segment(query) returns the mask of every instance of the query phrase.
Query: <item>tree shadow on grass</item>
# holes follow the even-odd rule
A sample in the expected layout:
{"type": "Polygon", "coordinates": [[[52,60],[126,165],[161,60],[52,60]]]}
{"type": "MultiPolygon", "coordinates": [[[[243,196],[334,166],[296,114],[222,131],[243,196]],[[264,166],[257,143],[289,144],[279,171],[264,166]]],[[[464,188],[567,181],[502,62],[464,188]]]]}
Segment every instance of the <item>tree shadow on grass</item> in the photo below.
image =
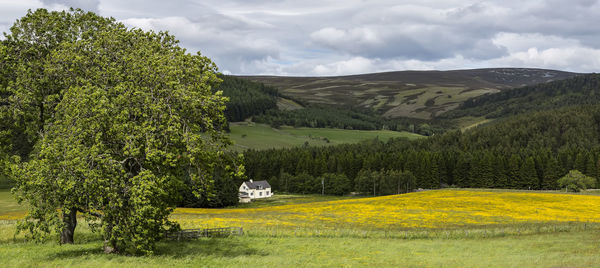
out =
{"type": "Polygon", "coordinates": [[[268,255],[267,253],[258,249],[251,247],[249,242],[242,239],[232,238],[205,238],[205,239],[182,241],[175,241],[163,242],[159,244],[156,251],[156,255],[172,257],[173,258],[183,258],[192,255],[208,256],[229,257],[246,256],[255,255],[264,256],[268,255]]]}
{"type": "MultiPolygon", "coordinates": [[[[201,257],[206,257],[210,256],[231,258],[241,256],[250,256],[252,255],[265,256],[269,254],[267,252],[254,248],[249,245],[241,239],[233,238],[207,238],[203,239],[182,241],[167,241],[158,243],[154,256],[175,259],[188,258],[192,256],[201,257]]],[[[93,256],[99,257],[104,256],[108,258],[117,257],[121,257],[121,255],[117,255],[107,254],[103,252],[101,243],[96,242],[94,243],[89,243],[64,246],[62,249],[55,253],[48,255],[48,259],[72,259],[93,256]]],[[[123,257],[140,257],[138,256],[129,256],[125,255],[123,257]]]]}

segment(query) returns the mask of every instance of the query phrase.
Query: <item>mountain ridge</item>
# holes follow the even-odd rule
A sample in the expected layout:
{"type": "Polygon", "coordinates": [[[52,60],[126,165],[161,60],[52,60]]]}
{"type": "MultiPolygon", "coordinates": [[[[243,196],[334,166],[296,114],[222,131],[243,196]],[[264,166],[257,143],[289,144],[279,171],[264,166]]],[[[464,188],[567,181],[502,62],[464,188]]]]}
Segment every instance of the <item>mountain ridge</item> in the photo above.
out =
{"type": "Polygon", "coordinates": [[[398,71],[340,76],[311,77],[271,76],[236,76],[241,78],[250,80],[278,88],[281,93],[311,104],[336,106],[369,109],[386,117],[391,118],[404,117],[422,119],[431,119],[448,111],[455,109],[468,99],[482,95],[496,93],[507,89],[565,79],[583,74],[556,70],[532,68],[485,68],[481,69],[448,70],[444,71],[435,70],[429,71],[398,71]]]}

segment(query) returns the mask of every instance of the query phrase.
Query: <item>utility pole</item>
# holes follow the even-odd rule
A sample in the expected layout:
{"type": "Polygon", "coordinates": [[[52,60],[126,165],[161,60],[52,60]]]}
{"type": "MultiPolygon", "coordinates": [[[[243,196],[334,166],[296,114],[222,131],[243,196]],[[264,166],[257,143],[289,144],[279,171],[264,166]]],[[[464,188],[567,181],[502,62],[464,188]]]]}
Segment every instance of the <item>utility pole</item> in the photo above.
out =
{"type": "Polygon", "coordinates": [[[373,196],[376,196],[376,181],[374,178],[373,183],[373,196]]]}
{"type": "Polygon", "coordinates": [[[322,195],[324,195],[324,177],[321,178],[322,190],[322,195]]]}

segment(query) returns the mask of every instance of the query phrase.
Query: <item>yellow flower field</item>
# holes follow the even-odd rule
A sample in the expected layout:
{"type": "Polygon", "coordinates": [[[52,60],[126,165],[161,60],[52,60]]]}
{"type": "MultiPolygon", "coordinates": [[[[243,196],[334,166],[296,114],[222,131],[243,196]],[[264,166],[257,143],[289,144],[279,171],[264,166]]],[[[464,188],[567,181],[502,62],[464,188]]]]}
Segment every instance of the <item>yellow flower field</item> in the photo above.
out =
{"type": "Polygon", "coordinates": [[[399,230],[419,228],[448,228],[493,225],[504,225],[528,223],[600,222],[600,196],[548,193],[478,191],[461,190],[437,190],[400,195],[278,206],[261,208],[211,209],[178,208],[172,217],[181,223],[183,228],[201,228],[208,227],[241,226],[247,229],[282,228],[355,229],[370,230],[399,230]]]}
{"type": "MultiPolygon", "coordinates": [[[[353,199],[251,208],[213,209],[178,208],[171,217],[180,223],[183,228],[205,228],[239,226],[247,230],[346,230],[359,230],[364,231],[375,230],[403,230],[472,227],[495,226],[536,223],[565,223],[569,222],[600,223],[600,196],[552,193],[485,191],[477,190],[435,190],[399,195],[353,199]]],[[[23,218],[26,212],[22,210],[0,212],[0,220],[14,220],[23,218]]]]}

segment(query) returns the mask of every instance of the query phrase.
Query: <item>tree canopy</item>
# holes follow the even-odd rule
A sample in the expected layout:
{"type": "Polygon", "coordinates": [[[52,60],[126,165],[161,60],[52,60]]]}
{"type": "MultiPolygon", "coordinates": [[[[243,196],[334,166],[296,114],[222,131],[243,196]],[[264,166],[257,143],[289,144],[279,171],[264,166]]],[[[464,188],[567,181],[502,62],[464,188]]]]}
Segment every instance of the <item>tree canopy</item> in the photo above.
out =
{"type": "Polygon", "coordinates": [[[566,187],[567,190],[577,192],[584,190],[595,185],[595,179],[591,177],[584,175],[580,171],[576,170],[572,170],[564,176],[557,181],[561,187],[566,187]]]}
{"type": "Polygon", "coordinates": [[[533,189],[558,189],[558,179],[565,175],[568,170],[576,169],[593,178],[596,187],[600,179],[600,105],[568,107],[520,115],[463,131],[449,131],[444,134],[411,141],[404,139],[391,139],[386,142],[376,140],[366,141],[361,143],[322,147],[310,147],[263,150],[249,150],[244,153],[247,176],[253,178],[269,178],[274,190],[303,193],[321,193],[321,181],[312,179],[330,173],[343,174],[349,179],[350,187],[345,187],[347,181],[328,181],[344,186],[344,195],[354,191],[375,195],[397,193],[399,180],[394,171],[411,172],[416,180],[407,187],[432,189],[451,186],[459,187],[533,189]]]}
{"type": "Polygon", "coordinates": [[[38,61],[30,64],[36,68],[35,77],[25,74],[30,68],[17,61],[11,71],[16,77],[8,83],[11,95],[8,99],[10,109],[18,111],[20,95],[33,95],[32,100],[28,107],[45,106],[27,116],[22,112],[23,130],[31,135],[32,148],[25,159],[12,165],[12,174],[17,182],[15,192],[20,200],[28,200],[30,210],[26,220],[20,224],[20,229],[29,231],[36,236],[56,230],[64,243],[72,242],[78,212],[83,214],[95,228],[101,231],[105,239],[105,251],[113,252],[152,253],[156,241],[169,229],[178,227],[167,218],[177,202],[185,177],[190,181],[196,195],[210,197],[215,195],[214,178],[241,176],[244,168],[237,164],[238,158],[225,153],[224,148],[231,143],[222,131],[226,123],[223,112],[227,98],[212,90],[220,81],[215,64],[200,54],[190,54],[178,46],[178,40],[166,33],[145,32],[139,29],[128,29],[120,23],[77,10],[66,12],[51,12],[36,10],[16,23],[8,39],[8,48],[24,46],[30,41],[17,39],[19,31],[28,29],[20,22],[29,21],[32,27],[57,39],[52,33],[56,29],[45,29],[38,24],[48,25],[44,21],[60,21],[55,24],[81,30],[80,34],[53,43],[38,61]],[[54,95],[34,95],[31,91],[50,92],[54,95]],[[100,27],[90,27],[96,21],[104,22],[100,27]],[[37,131],[29,130],[37,124],[37,131]]]}

